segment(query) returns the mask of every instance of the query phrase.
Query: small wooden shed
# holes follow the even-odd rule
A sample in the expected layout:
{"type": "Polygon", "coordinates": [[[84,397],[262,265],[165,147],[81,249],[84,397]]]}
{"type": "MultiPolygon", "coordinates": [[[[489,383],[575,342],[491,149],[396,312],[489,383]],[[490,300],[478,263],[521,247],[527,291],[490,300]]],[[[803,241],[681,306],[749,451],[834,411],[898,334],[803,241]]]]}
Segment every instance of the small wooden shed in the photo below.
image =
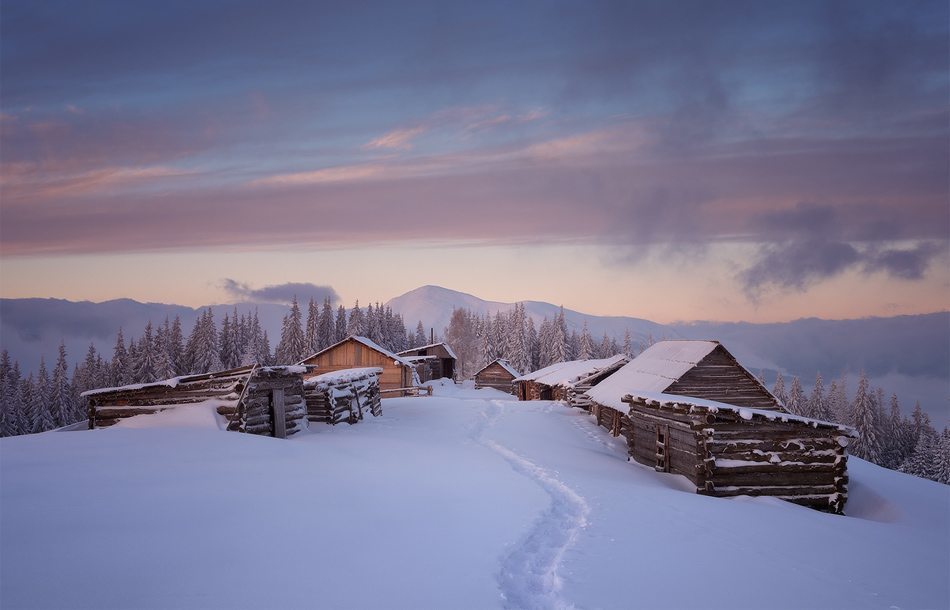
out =
{"type": "Polygon", "coordinates": [[[213,407],[218,414],[227,420],[227,430],[282,438],[292,435],[306,427],[306,406],[303,394],[303,375],[306,369],[301,366],[260,367],[255,365],[211,373],[178,377],[158,382],[92,390],[82,393],[87,400],[89,429],[108,427],[125,418],[182,408],[213,407]]]}
{"type": "Polygon", "coordinates": [[[320,422],[332,425],[343,422],[354,424],[363,419],[365,413],[369,412],[374,416],[382,416],[382,410],[379,389],[379,378],[383,371],[377,367],[368,367],[334,371],[307,378],[304,383],[304,393],[307,405],[307,414],[310,422],[320,422]]]}
{"type": "Polygon", "coordinates": [[[514,392],[513,380],[521,375],[507,360],[499,358],[490,363],[474,374],[475,388],[493,388],[505,392],[510,393],[514,392]]]}
{"type": "Polygon", "coordinates": [[[656,343],[614,373],[586,392],[592,414],[602,426],[616,436],[620,434],[621,416],[628,411],[621,399],[624,395],[642,391],[696,397],[754,409],[784,411],[784,407],[756,377],[746,369],[717,341],[670,340],[656,343]]]}
{"type": "Polygon", "coordinates": [[[520,400],[556,400],[569,401],[572,388],[579,382],[594,378],[601,379],[600,375],[608,376],[630,361],[625,355],[616,355],[609,358],[568,361],[557,363],[519,377],[514,380],[516,395],[520,400]]]}
{"type": "Polygon", "coordinates": [[[623,402],[629,406],[629,414],[623,417],[622,431],[628,442],[630,458],[659,471],[683,475],[695,485],[697,493],[719,497],[740,496],[771,496],[832,513],[842,513],[847,499],[847,446],[856,433],[851,427],[797,416],[774,410],[762,410],[670,394],[641,392],[623,397],[623,402]]]}
{"type": "Polygon", "coordinates": [[[379,379],[379,389],[383,394],[404,395],[404,389],[420,385],[412,363],[382,347],[365,337],[351,335],[345,339],[310,356],[298,364],[308,366],[307,379],[329,372],[355,368],[376,367],[382,369],[379,379]]]}
{"type": "Polygon", "coordinates": [[[448,344],[439,342],[402,351],[396,354],[411,361],[415,364],[421,382],[445,378],[455,380],[457,356],[448,344]]]}

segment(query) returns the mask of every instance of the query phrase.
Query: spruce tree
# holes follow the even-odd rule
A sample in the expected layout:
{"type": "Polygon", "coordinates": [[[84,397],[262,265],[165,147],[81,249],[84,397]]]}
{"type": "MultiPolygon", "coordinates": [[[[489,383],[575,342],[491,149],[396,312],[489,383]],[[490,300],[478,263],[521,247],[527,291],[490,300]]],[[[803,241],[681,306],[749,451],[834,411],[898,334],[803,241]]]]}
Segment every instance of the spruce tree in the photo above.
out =
{"type": "Polygon", "coordinates": [[[311,297],[308,303],[308,312],[305,327],[305,349],[306,355],[301,358],[314,354],[320,350],[318,334],[319,321],[320,317],[319,310],[315,300],[311,297]]]}
{"type": "Polygon", "coordinates": [[[53,429],[55,425],[55,421],[51,406],[51,392],[50,381],[44,358],[41,357],[37,378],[33,386],[31,394],[31,403],[30,407],[33,433],[42,432],[53,429]]]}
{"type": "Polygon", "coordinates": [[[607,358],[612,355],[611,350],[611,346],[610,339],[605,331],[598,350],[598,358],[607,358]]]}
{"type": "Polygon", "coordinates": [[[317,344],[314,352],[320,351],[335,343],[334,338],[334,326],[333,313],[330,298],[326,297],[323,302],[322,308],[318,322],[317,335],[317,344]]]}
{"type": "Polygon", "coordinates": [[[566,361],[566,344],[567,338],[566,325],[563,308],[562,306],[557,317],[554,321],[552,328],[551,339],[551,363],[557,363],[566,361]]]}
{"type": "Polygon", "coordinates": [[[171,329],[166,341],[166,346],[171,368],[174,372],[173,376],[184,375],[188,370],[184,361],[184,339],[180,317],[176,316],[172,324],[171,329]]]}
{"type": "Polygon", "coordinates": [[[167,317],[164,324],[159,327],[155,337],[154,346],[154,370],[156,379],[162,380],[176,377],[176,372],[172,362],[169,347],[169,342],[171,338],[171,329],[167,317]]]}
{"type": "Polygon", "coordinates": [[[9,377],[12,367],[8,352],[4,349],[0,354],[0,436],[12,436],[11,429],[15,427],[15,417],[12,411],[12,405],[10,401],[10,396],[12,393],[9,386],[9,377]]]}
{"type": "Polygon", "coordinates": [[[784,378],[779,370],[777,374],[775,382],[773,386],[772,393],[782,406],[787,406],[788,396],[785,387],[784,378]]]}
{"type": "Polygon", "coordinates": [[[29,408],[27,402],[28,396],[24,395],[25,380],[21,378],[19,365],[15,360],[8,371],[6,384],[7,424],[7,433],[11,436],[29,433],[31,427],[29,417],[29,408]]]}
{"type": "Polygon", "coordinates": [[[577,357],[579,360],[587,360],[593,358],[594,350],[593,342],[586,319],[583,324],[582,331],[580,337],[579,351],[577,357]]]}
{"type": "Polygon", "coordinates": [[[137,352],[136,357],[133,362],[135,383],[151,383],[157,380],[155,373],[154,358],[154,353],[153,328],[150,320],[146,325],[144,334],[137,345],[137,352]]]}
{"type": "Polygon", "coordinates": [[[309,355],[307,352],[301,313],[295,296],[292,301],[290,313],[284,318],[281,336],[275,355],[276,360],[278,364],[294,364],[309,355]]]}
{"type": "Polygon", "coordinates": [[[529,348],[529,366],[521,372],[525,373],[534,371],[539,368],[540,353],[539,352],[539,343],[538,334],[533,319],[529,316],[527,319],[527,336],[529,348]]]}
{"type": "Polygon", "coordinates": [[[128,354],[125,345],[122,328],[120,327],[117,333],[116,341],[110,366],[110,385],[116,387],[125,385],[129,383],[126,374],[128,363],[128,354]]]}
{"type": "Polygon", "coordinates": [[[420,347],[426,345],[428,341],[426,336],[425,329],[423,325],[421,319],[417,324],[413,343],[412,347],[420,347]]]}
{"type": "Polygon", "coordinates": [[[816,373],[815,385],[808,401],[808,416],[817,419],[824,421],[833,421],[834,418],[829,407],[827,398],[824,393],[822,373],[816,373]]]}
{"type": "Polygon", "coordinates": [[[807,405],[802,386],[798,377],[796,375],[792,380],[791,388],[788,395],[788,400],[786,407],[789,412],[796,415],[805,415],[807,410],[807,405]]]}
{"type": "Polygon", "coordinates": [[[347,322],[346,331],[347,335],[363,336],[365,333],[365,329],[362,310],[360,309],[358,300],[357,299],[354,306],[350,311],[347,322]]]}
{"type": "Polygon", "coordinates": [[[851,454],[874,463],[879,463],[881,459],[881,427],[873,394],[870,389],[866,374],[862,371],[851,410],[854,415],[854,424],[859,436],[851,447],[851,454]]]}
{"type": "Polygon", "coordinates": [[[334,336],[333,345],[345,339],[347,335],[348,322],[346,309],[341,303],[337,310],[334,327],[334,336]]]}
{"type": "Polygon", "coordinates": [[[54,427],[60,427],[74,423],[72,419],[74,410],[65,345],[61,342],[58,352],[58,358],[53,370],[50,389],[50,409],[54,427]]]}
{"type": "Polygon", "coordinates": [[[629,328],[625,328],[623,345],[622,348],[622,353],[629,358],[633,358],[633,348],[631,334],[629,328]]]}

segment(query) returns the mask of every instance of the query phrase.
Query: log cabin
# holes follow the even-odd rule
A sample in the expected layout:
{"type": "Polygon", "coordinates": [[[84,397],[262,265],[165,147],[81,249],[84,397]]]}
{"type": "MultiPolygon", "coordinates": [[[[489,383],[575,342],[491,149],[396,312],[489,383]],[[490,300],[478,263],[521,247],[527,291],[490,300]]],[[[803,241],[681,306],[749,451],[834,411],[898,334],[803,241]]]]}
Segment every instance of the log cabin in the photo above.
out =
{"type": "Polygon", "coordinates": [[[663,472],[683,475],[696,486],[696,493],[717,497],[747,496],[771,496],[827,512],[842,514],[847,500],[847,446],[856,433],[851,427],[788,414],[776,409],[763,410],[664,393],[638,392],[623,396],[622,402],[629,406],[629,413],[622,418],[622,434],[627,440],[630,459],[663,472]]]}
{"type": "Polygon", "coordinates": [[[176,409],[212,407],[228,430],[284,438],[292,435],[306,427],[306,406],[303,394],[303,375],[306,369],[301,366],[284,366],[262,367],[256,365],[205,374],[183,376],[157,382],[91,390],[81,394],[87,399],[88,429],[108,427],[126,418],[176,409]]]}
{"type": "Polygon", "coordinates": [[[365,337],[352,335],[306,358],[297,364],[306,366],[309,370],[304,377],[309,378],[329,372],[355,368],[376,367],[382,369],[379,379],[379,389],[383,394],[402,396],[407,394],[405,389],[420,385],[414,366],[410,361],[391,352],[365,337]]]}
{"type": "Polygon", "coordinates": [[[445,378],[455,380],[457,357],[449,345],[443,342],[439,342],[402,351],[396,354],[414,363],[421,382],[445,378]]]}
{"type": "Polygon", "coordinates": [[[784,407],[756,377],[741,365],[731,353],[717,341],[670,340],[656,343],[597,385],[586,392],[591,412],[600,425],[616,436],[620,435],[621,417],[629,409],[620,399],[627,394],[644,391],[700,398],[748,408],[784,411],[784,407]]]}
{"type": "Polygon", "coordinates": [[[490,363],[474,374],[474,380],[476,389],[483,388],[493,388],[510,394],[514,392],[513,380],[521,375],[507,360],[499,358],[490,363]]]}
{"type": "Polygon", "coordinates": [[[514,382],[517,396],[520,400],[554,400],[569,401],[572,388],[579,382],[597,377],[602,373],[609,374],[619,369],[630,360],[624,355],[616,355],[609,358],[568,361],[553,364],[549,366],[516,378],[514,382]]]}

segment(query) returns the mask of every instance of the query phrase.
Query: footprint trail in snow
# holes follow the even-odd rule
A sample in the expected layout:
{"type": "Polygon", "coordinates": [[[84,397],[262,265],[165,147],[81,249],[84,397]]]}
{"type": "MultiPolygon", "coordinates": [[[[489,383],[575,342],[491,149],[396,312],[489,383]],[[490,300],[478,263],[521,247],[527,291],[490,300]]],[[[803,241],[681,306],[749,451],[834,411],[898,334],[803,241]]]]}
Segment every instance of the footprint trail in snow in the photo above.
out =
{"type": "Polygon", "coordinates": [[[498,579],[506,608],[528,609],[573,608],[572,604],[561,596],[562,584],[558,572],[564,553],[573,544],[581,530],[586,526],[590,509],[585,499],[557,478],[554,474],[499,443],[483,438],[485,431],[497,422],[504,408],[504,401],[492,401],[490,411],[483,412],[483,418],[473,429],[473,439],[503,457],[516,472],[530,479],[547,493],[552,502],[526,534],[503,559],[498,579]]]}

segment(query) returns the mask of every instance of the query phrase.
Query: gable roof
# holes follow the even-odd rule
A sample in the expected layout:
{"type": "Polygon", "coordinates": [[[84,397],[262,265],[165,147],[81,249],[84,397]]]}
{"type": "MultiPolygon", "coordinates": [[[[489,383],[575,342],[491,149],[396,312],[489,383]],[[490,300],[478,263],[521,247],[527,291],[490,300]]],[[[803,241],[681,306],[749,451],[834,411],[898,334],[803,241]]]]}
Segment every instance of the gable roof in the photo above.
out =
{"type": "Polygon", "coordinates": [[[458,360],[457,356],[449,345],[443,341],[429,344],[412,348],[399,352],[398,355],[403,356],[410,353],[435,347],[440,346],[444,348],[451,358],[458,360]]]}
{"type": "Polygon", "coordinates": [[[515,381],[531,381],[550,386],[557,386],[561,385],[570,386],[581,380],[585,379],[606,369],[629,360],[625,355],[619,354],[608,358],[570,361],[558,363],[515,379],[515,381]]]}
{"type": "Polygon", "coordinates": [[[479,374],[496,363],[515,378],[519,377],[520,373],[514,369],[510,362],[505,359],[498,358],[490,363],[483,367],[473,375],[473,377],[479,374]]]}
{"type": "MultiPolygon", "coordinates": [[[[722,344],[717,341],[669,340],[655,343],[619,370],[586,393],[589,398],[598,404],[619,410],[625,410],[621,397],[628,394],[645,392],[662,393],[722,344]]],[[[761,384],[750,372],[751,377],[761,384]]],[[[767,393],[769,390],[762,386],[767,393]]]]}
{"type": "Polygon", "coordinates": [[[337,347],[351,340],[355,341],[393,360],[395,364],[412,368],[413,364],[408,359],[401,357],[386,349],[366,337],[351,335],[344,339],[313,354],[301,360],[298,364],[302,364],[309,360],[337,347]]]}

